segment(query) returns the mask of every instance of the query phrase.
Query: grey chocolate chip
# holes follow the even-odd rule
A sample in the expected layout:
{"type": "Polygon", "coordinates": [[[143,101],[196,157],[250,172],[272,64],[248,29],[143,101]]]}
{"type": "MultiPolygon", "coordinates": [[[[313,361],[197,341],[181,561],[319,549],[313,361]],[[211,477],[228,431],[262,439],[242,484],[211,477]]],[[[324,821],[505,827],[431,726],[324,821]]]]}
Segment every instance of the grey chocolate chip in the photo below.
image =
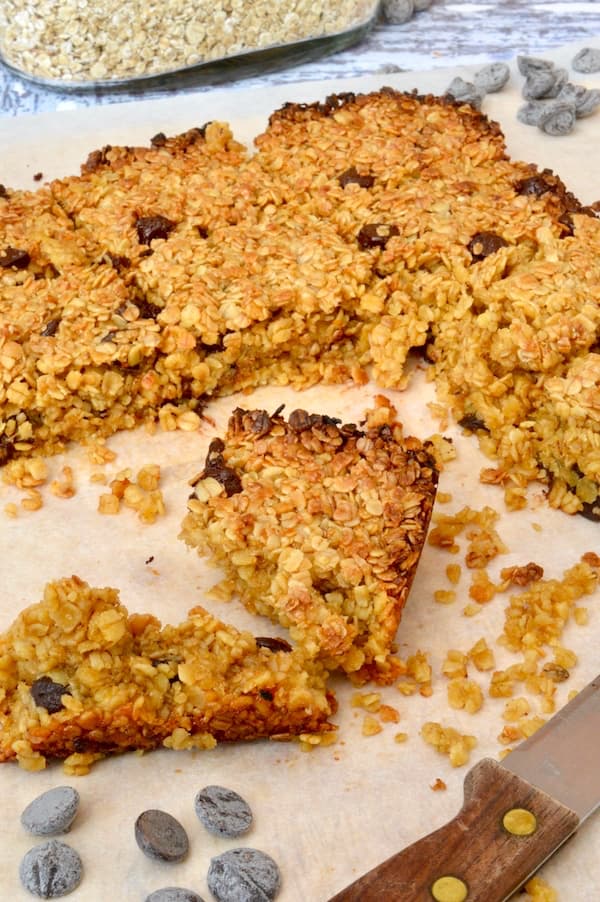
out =
{"type": "Polygon", "coordinates": [[[600,71],[600,49],[586,47],[580,50],[573,59],[571,64],[573,69],[578,72],[585,73],[592,73],[600,71]]]}
{"type": "Polygon", "coordinates": [[[135,838],[140,849],[150,858],[171,862],[179,862],[185,858],[189,850],[189,842],[187,834],[182,825],[171,815],[161,810],[151,809],[143,812],[139,815],[135,823],[135,838]]]}
{"type": "Polygon", "coordinates": [[[523,97],[528,100],[545,98],[553,89],[556,81],[554,69],[544,69],[546,70],[533,71],[528,74],[522,92],[523,97]]]}
{"type": "Polygon", "coordinates": [[[208,831],[222,837],[233,838],[243,835],[250,829],[253,819],[252,812],[246,801],[238,794],[232,790],[216,785],[210,785],[199,791],[196,796],[194,804],[196,813],[200,821],[208,831]]]}
{"type": "Polygon", "coordinates": [[[156,890],[146,897],[145,902],[203,902],[203,900],[198,894],[191,890],[178,887],[167,887],[156,890]]]}
{"type": "Polygon", "coordinates": [[[226,852],[212,859],[209,868],[207,879],[209,889],[219,902],[269,902],[277,896],[281,883],[280,870],[274,860],[264,852],[250,848],[237,848],[226,852]]]}
{"type": "Polygon", "coordinates": [[[541,116],[543,115],[547,105],[542,101],[531,101],[518,109],[517,116],[518,120],[527,125],[538,126],[541,116]]]}
{"type": "Polygon", "coordinates": [[[69,846],[57,840],[50,840],[29,850],[22,859],[19,870],[19,875],[23,886],[32,894],[44,899],[50,899],[65,896],[76,888],[80,884],[83,874],[83,867],[80,857],[76,851],[69,846]]]}
{"type": "Polygon", "coordinates": [[[383,13],[388,22],[395,24],[403,24],[411,19],[415,11],[415,5],[414,0],[383,0],[383,13]]]}
{"type": "Polygon", "coordinates": [[[519,55],[517,58],[517,63],[519,71],[523,76],[527,77],[532,73],[548,70],[552,70],[554,68],[554,64],[550,61],[539,58],[519,55]]]}
{"type": "Polygon", "coordinates": [[[482,93],[478,90],[474,84],[466,81],[460,77],[455,77],[452,81],[447,89],[446,93],[451,95],[456,101],[468,103],[477,109],[480,109],[483,97],[482,93]]]}
{"type": "Polygon", "coordinates": [[[60,786],[49,790],[36,798],[25,808],[21,816],[21,824],[29,832],[38,836],[54,835],[68,832],[77,812],[80,799],[78,791],[69,786],[60,786]]]}
{"type": "Polygon", "coordinates": [[[575,125],[575,107],[571,104],[559,102],[554,102],[548,105],[548,106],[539,119],[538,126],[543,133],[553,136],[562,136],[570,133],[575,125]]]}
{"type": "Polygon", "coordinates": [[[566,83],[558,94],[557,99],[574,105],[577,118],[581,118],[591,114],[600,104],[600,91],[596,90],[589,90],[585,86],[566,83]]]}
{"type": "Polygon", "coordinates": [[[553,84],[544,95],[544,98],[554,99],[558,95],[563,87],[568,81],[568,73],[566,69],[554,69],[554,82],[553,84]]]}
{"type": "Polygon", "coordinates": [[[508,81],[510,77],[510,70],[508,65],[501,62],[497,62],[485,66],[474,75],[473,83],[477,91],[481,93],[493,93],[502,89],[508,81]]]}

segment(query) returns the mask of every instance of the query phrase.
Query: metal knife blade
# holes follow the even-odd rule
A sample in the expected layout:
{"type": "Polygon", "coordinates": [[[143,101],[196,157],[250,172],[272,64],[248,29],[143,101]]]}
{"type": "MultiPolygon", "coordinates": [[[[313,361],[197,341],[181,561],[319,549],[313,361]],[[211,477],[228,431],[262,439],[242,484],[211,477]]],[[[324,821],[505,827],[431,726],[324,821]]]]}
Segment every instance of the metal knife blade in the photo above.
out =
{"type": "Polygon", "coordinates": [[[462,902],[505,902],[560,846],[600,804],[600,768],[598,764],[598,748],[600,741],[600,680],[600,675],[540,729],[501,762],[483,759],[468,772],[464,786],[464,804],[457,816],[447,824],[388,859],[333,897],[328,902],[462,902]]]}

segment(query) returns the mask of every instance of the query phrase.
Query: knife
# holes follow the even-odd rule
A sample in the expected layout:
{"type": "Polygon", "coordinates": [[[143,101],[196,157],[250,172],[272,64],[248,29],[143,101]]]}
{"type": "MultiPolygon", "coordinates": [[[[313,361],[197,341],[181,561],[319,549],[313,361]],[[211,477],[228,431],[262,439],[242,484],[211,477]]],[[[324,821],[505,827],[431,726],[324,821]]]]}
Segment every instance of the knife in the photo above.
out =
{"type": "Polygon", "coordinates": [[[464,804],[458,815],[445,825],[394,855],[331,898],[329,902],[491,902],[504,902],[557,850],[600,805],[600,679],[599,675],[543,726],[499,763],[492,759],[483,759],[470,770],[464,782],[464,804]]]}

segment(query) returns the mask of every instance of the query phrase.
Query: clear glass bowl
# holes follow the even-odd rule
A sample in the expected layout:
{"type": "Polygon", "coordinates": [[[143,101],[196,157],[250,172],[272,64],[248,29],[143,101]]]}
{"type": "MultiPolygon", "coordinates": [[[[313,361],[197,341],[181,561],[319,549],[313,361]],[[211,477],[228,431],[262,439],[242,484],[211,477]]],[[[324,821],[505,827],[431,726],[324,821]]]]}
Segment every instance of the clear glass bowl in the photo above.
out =
{"type": "Polygon", "coordinates": [[[203,0],[55,0],[0,0],[0,56],[5,64],[23,76],[49,87],[71,90],[130,88],[135,85],[161,86],[177,80],[178,84],[215,83],[305,62],[359,42],[377,20],[381,0],[203,0]]]}

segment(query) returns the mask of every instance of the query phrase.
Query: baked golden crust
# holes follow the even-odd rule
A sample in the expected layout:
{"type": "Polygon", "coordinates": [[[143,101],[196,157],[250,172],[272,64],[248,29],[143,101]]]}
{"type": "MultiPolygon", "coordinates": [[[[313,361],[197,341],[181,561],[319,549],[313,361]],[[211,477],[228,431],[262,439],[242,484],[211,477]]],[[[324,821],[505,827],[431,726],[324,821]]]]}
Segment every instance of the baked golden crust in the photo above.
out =
{"type": "Polygon", "coordinates": [[[279,621],[308,656],[321,659],[328,668],[339,668],[361,680],[371,678],[384,684],[398,675],[390,653],[423,546],[436,493],[437,471],[429,449],[415,438],[402,436],[402,426],[392,421],[361,428],[300,410],[292,411],[287,420],[279,413],[269,416],[265,410],[246,411],[239,408],[232,414],[226,436],[211,443],[204,469],[196,480],[180,536],[201,553],[208,553],[225,571],[227,593],[238,595],[249,610],[279,621]]]}
{"type": "Polygon", "coordinates": [[[343,95],[313,105],[289,105],[274,114],[251,157],[217,121],[172,140],[157,135],[151,148],[106,148],[93,154],[80,177],[59,180],[35,193],[16,192],[0,198],[0,397],[0,457],[57,450],[66,443],[157,419],[167,428],[193,424],[210,397],[270,382],[306,386],[319,381],[365,380],[368,367],[379,385],[396,388],[406,384],[406,359],[411,350],[425,347],[439,391],[461,422],[482,424],[478,430],[486,451],[499,461],[494,479],[510,486],[509,504],[520,506],[527,482],[539,478],[550,485],[549,503],[569,511],[596,512],[600,474],[597,364],[600,321],[600,222],[590,208],[582,207],[554,174],[508,158],[500,127],[466,104],[385,89],[365,96],[343,95]]]}
{"type": "Polygon", "coordinates": [[[197,606],[180,626],[162,626],[156,618],[146,614],[129,614],[113,588],[92,588],[75,576],[48,584],[42,601],[25,609],[0,638],[0,762],[16,758],[25,769],[39,770],[48,758],[65,758],[74,772],[84,772],[95,759],[110,753],[164,746],[177,749],[210,748],[218,741],[264,738],[289,738],[295,734],[331,731],[328,717],[335,709],[332,697],[325,688],[326,671],[280,640],[259,639],[224,624],[197,606]]]}

